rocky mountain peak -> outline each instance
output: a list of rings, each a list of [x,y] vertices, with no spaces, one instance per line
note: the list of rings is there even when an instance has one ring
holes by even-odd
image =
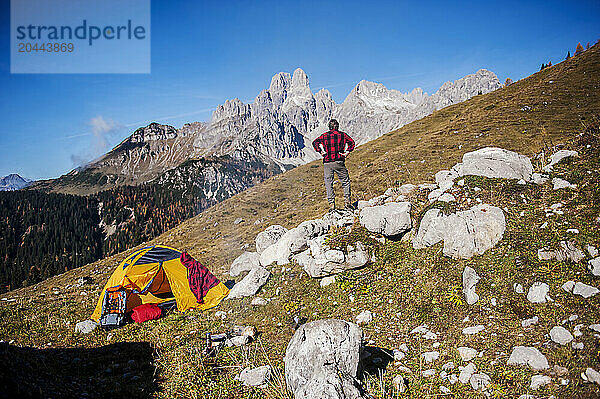
[[[271,94],[278,93],[285,91],[289,89],[291,84],[291,78],[289,73],[285,72],[280,72],[272,77],[270,86],[269,87],[269,91]]]
[[[172,139],[177,137],[177,130],[173,126],[167,125],[162,125],[155,122],[151,122],[148,126],[139,128],[130,136],[129,141],[132,143],[143,143],[152,141],[161,140]]]
[[[19,190],[27,186],[31,181],[24,178],[17,174],[12,173],[0,179],[0,191],[12,191]]]
[[[297,68],[293,73],[291,84],[291,89],[295,91],[298,90],[303,90],[308,89],[310,92],[309,84],[309,80],[307,75],[301,68]]]

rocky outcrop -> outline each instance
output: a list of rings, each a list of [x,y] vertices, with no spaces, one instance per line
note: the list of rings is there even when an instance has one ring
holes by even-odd
[[[255,239],[256,250],[259,255],[268,247],[276,242],[289,230],[284,227],[279,225],[272,225],[262,232],[257,235]]]
[[[285,365],[285,377],[288,389],[292,391],[295,398],[312,399],[350,399],[367,398],[357,382],[360,373],[359,363],[363,349],[362,338],[362,332],[357,325],[341,320],[331,319],[327,320],[319,320],[300,326],[290,341],[287,347],[284,361]]]
[[[230,276],[235,277],[246,271],[250,271],[255,268],[260,267],[260,255],[256,252],[245,252],[237,258],[236,258],[230,267],[230,271],[229,272]]]
[[[270,276],[270,272],[260,266],[253,269],[239,282],[232,287],[228,296],[229,299],[235,299],[255,295],[259,290],[268,280]]]
[[[358,268],[364,266],[369,260],[369,255],[364,245],[359,241],[353,246],[349,246],[346,252],[329,248],[324,242],[326,237],[322,236],[308,241],[309,249],[297,255],[293,258],[307,273],[310,276],[314,278],[320,278],[340,273],[345,270]]]
[[[462,171],[461,175],[469,175],[484,176],[490,178],[522,179],[530,182],[533,171],[533,167],[528,157],[514,152],[499,148],[487,147],[472,152],[464,153],[461,166]]]
[[[422,219],[417,233],[413,240],[413,247],[418,250],[435,244],[444,241],[443,251],[444,255],[456,258],[470,258],[475,255],[479,255],[491,248],[502,238],[505,228],[505,219],[503,211],[498,207],[482,204],[465,211],[454,213],[447,216],[442,215],[439,209],[431,209],[426,212]]]

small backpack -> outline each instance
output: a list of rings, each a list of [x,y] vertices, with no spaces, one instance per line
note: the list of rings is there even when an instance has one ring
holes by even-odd
[[[106,290],[103,302],[100,320],[100,326],[106,329],[116,328],[126,324],[126,308],[127,292],[121,285],[116,287],[112,287]]]

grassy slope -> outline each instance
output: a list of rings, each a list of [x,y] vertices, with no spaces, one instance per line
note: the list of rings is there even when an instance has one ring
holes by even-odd
[[[100,330],[83,337],[72,334],[73,323],[90,315],[102,285],[124,253],[6,295],[18,301],[0,305],[0,338],[36,348],[89,348],[85,358],[89,367],[70,370],[76,378],[88,379],[118,393],[165,396],[262,397],[258,392],[242,388],[233,379],[241,365],[271,362],[280,370],[285,346],[292,334],[291,315],[298,312],[312,320],[331,316],[351,320],[364,308],[378,315],[364,330],[376,346],[391,349],[406,341],[412,350],[404,364],[412,369],[410,397],[439,394],[439,379],[421,379],[419,353],[431,350],[431,342],[419,340],[407,332],[425,321],[440,335],[442,357],[432,365],[439,370],[447,359],[462,364],[453,348],[464,344],[484,351],[484,356],[475,360],[479,369],[491,375],[497,396],[513,396],[528,392],[530,370],[504,367],[512,345],[536,343],[551,363],[569,367],[571,384],[562,388],[556,378],[543,395],[594,397],[598,388],[581,384],[579,374],[587,365],[598,369],[598,341],[586,331],[581,339],[586,347],[580,352],[547,344],[544,334],[573,312],[581,316],[576,323],[597,323],[599,298],[580,300],[561,292],[558,287],[569,278],[593,283],[584,266],[553,262],[540,264],[535,251],[543,245],[570,237],[567,227],[578,227],[581,233],[573,238],[582,245],[588,243],[600,244],[595,219],[598,215],[598,142],[593,142],[580,159],[561,165],[556,172],[579,184],[578,190],[553,192],[548,186],[518,186],[511,182],[469,178],[464,190],[457,192],[459,210],[467,207],[466,197],[507,207],[507,233],[495,249],[468,261],[454,261],[441,256],[439,245],[424,251],[415,251],[406,243],[387,242],[382,246],[361,228],[355,228],[349,238],[341,233],[333,242],[363,239],[377,255],[377,262],[362,270],[344,273],[334,285],[322,289],[295,265],[282,273],[280,267],[273,267],[274,275],[260,294],[273,300],[264,308],[252,309],[249,298],[224,303],[217,309],[231,312],[224,321],[215,319],[213,311],[183,315],[173,314],[159,321],[121,328],[110,335]],[[600,111],[600,45],[584,53],[497,91],[444,109],[358,148],[348,160],[355,196],[368,199],[399,183],[431,181],[434,173],[459,161],[463,153],[492,144],[530,156],[560,142],[575,148],[577,135]],[[284,173],[231,198],[153,240],[187,250],[224,278],[230,262],[241,253],[244,243],[252,246],[255,235],[272,223],[291,227],[307,219],[320,217],[326,209],[320,163],[315,162]],[[245,349],[232,349],[221,352],[214,367],[201,360],[202,332],[222,330],[236,323],[253,323],[262,334],[258,342]],[[474,267],[483,278],[477,288],[482,300],[472,308],[456,302],[460,295],[460,274],[466,264]],[[533,306],[511,291],[513,281],[528,287],[534,281],[548,281],[555,303]],[[156,352],[132,365],[121,359],[138,352],[136,345],[120,348],[113,357],[97,354],[101,345],[120,343],[150,342]],[[565,216],[550,219],[549,229],[537,229],[545,219],[544,208],[560,200],[566,203]],[[479,337],[463,338],[462,327],[485,323],[487,331]],[[429,206],[423,191],[413,199],[415,219]],[[80,276],[93,276],[95,284],[89,287],[69,287]],[[541,323],[525,330],[520,327],[521,318],[538,315]],[[469,387],[446,384],[460,397],[475,397]],[[386,385],[398,372],[398,365],[390,364],[382,378]],[[123,373],[133,373],[142,378],[132,387],[123,383]],[[266,390],[269,397],[285,396],[279,383]],[[68,385],[56,384],[55,392],[69,391]],[[30,356],[48,357],[48,351],[38,351]],[[500,304],[494,308],[488,304],[493,296]],[[147,371],[149,362],[156,366],[156,374]],[[377,395],[381,388],[371,385],[371,392]],[[232,224],[237,217],[246,219],[242,224]],[[17,355],[10,347],[8,359]],[[483,188],[481,192],[472,191],[475,186]]]

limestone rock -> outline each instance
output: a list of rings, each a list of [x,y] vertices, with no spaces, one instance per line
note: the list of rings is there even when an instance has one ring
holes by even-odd
[[[382,234],[386,236],[396,236],[409,230],[411,226],[410,210],[411,206],[410,202],[390,202],[384,205],[368,207],[361,210],[360,215],[360,223],[369,231]]]
[[[470,376],[469,382],[471,386],[474,390],[484,391],[490,383],[491,382],[491,378],[487,374],[483,373],[478,373],[480,374],[474,374]]]
[[[284,361],[285,365],[285,375],[287,386],[293,393],[295,398],[316,399],[351,399],[366,398],[357,383],[359,374],[359,360],[363,350],[362,341],[362,332],[357,325],[341,320],[329,319],[314,321],[300,326],[290,341],[287,347]]]
[[[421,354],[421,356],[426,363],[430,363],[438,359],[440,355],[441,354],[437,351],[433,351],[429,352],[425,352]]]
[[[75,327],[75,331],[76,333],[87,334],[91,332],[98,327],[98,323],[92,320],[86,320],[76,323]]]
[[[246,386],[251,386],[266,387],[271,377],[272,370],[270,365],[260,366],[261,367],[251,368],[247,367],[235,378],[242,382]]]
[[[565,345],[572,341],[573,341],[574,337],[573,336],[568,330],[561,326],[554,326],[550,331],[550,336],[552,340],[553,341],[560,344],[561,345]]]
[[[588,269],[592,275],[596,276],[600,276],[600,257],[595,258],[588,261]]]
[[[553,189],[555,190],[567,188],[575,189],[577,186],[563,179],[559,178],[554,178],[552,179]]]
[[[528,301],[535,303],[543,303],[547,302],[548,298],[549,287],[548,284],[540,282],[534,282],[530,288],[528,292],[527,297]]]
[[[433,245],[442,240],[444,244],[443,251],[444,255],[454,258],[470,258],[475,255],[480,255],[498,243],[502,238],[506,225],[503,211],[497,207],[485,204],[480,204],[466,211],[462,211],[443,217],[437,209],[431,209],[423,216],[418,232],[413,240],[413,248],[418,249]]]
[[[537,390],[551,383],[551,377],[543,375],[533,375],[531,378],[530,389],[535,390]]]
[[[270,276],[270,272],[260,266],[251,270],[241,281],[237,283],[232,287],[228,296],[229,299],[233,299],[255,295],[264,284],[266,283]]]
[[[550,157],[549,161],[550,161],[548,165],[547,165],[543,168],[545,172],[550,172],[553,170],[553,166],[562,160],[568,157],[574,156],[578,156],[578,152],[577,151],[565,150],[559,150]]]
[[[368,310],[363,310],[357,317],[356,315],[356,320],[357,324],[365,324],[370,323],[373,319],[373,313]]]
[[[260,267],[260,255],[256,252],[245,252],[234,260],[230,268],[229,272],[230,276],[235,277],[239,275],[243,272],[249,271],[255,268]]]
[[[546,358],[537,348],[531,347],[519,346],[514,347],[508,360],[506,365],[527,365],[532,369],[537,371],[541,370],[545,370],[549,368],[548,362]]]
[[[465,153],[462,162],[462,175],[470,175],[483,176],[491,178],[523,179],[530,182],[533,169],[531,162],[527,157],[514,152],[499,148],[490,147],[486,147],[473,152]]]
[[[598,288],[579,282],[576,282],[571,292],[575,295],[579,295],[585,298],[589,298],[599,293],[600,291]]]
[[[587,377],[587,381],[600,385],[600,373],[593,369],[588,367],[585,372],[585,376]]]
[[[472,267],[466,266],[464,270],[462,275],[463,291],[466,301],[469,305],[473,305],[479,300],[479,296],[477,294],[475,290],[476,284],[479,282],[480,278]]]
[[[464,384],[468,383],[471,377],[475,372],[476,368],[475,364],[471,363],[469,363],[461,370],[458,378],[461,383]]]
[[[485,330],[485,326],[481,325],[478,325],[474,326],[463,328],[462,333],[465,335],[470,335],[477,334]]]
[[[478,353],[477,350],[469,347],[458,347],[457,350],[458,351],[460,356],[463,361],[467,362],[471,360],[476,357]]]
[[[276,242],[289,230],[284,227],[279,225],[271,225],[265,230],[257,235],[255,239],[256,249],[256,253],[260,254],[268,247]]]

